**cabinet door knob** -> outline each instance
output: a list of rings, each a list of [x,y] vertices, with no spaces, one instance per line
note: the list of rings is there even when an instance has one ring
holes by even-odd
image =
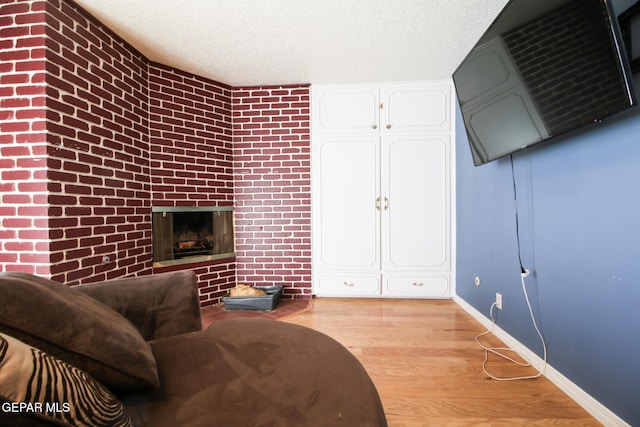
[[[415,282],[414,281],[413,286],[417,287],[421,287],[424,286],[424,283],[419,282]]]
[[[391,129],[392,125],[391,124],[387,124],[386,127],[387,129]]]
[[[376,128],[377,130],[377,126],[378,125],[375,124],[371,125],[371,128],[375,130]]]
[[[354,285],[354,283],[348,282],[344,281],[346,282],[343,282],[344,285],[348,287],[353,287]]]

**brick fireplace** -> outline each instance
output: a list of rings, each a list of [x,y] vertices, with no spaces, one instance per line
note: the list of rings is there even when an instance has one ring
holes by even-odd
[[[285,294],[308,297],[311,292],[310,249],[310,198],[309,97],[308,86],[235,88],[148,60],[73,2],[56,0],[36,1],[16,0],[0,5],[0,96],[0,271],[27,271],[71,285],[125,276],[188,268],[198,274],[202,305],[216,303],[236,281],[259,284],[285,282]],[[235,256],[157,268],[152,261],[152,207],[222,207],[235,209]]]

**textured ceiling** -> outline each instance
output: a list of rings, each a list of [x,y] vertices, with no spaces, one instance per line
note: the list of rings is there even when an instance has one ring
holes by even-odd
[[[312,83],[375,82],[447,79],[473,45],[507,2],[506,0],[174,0],[74,0],[151,60],[235,86]]]

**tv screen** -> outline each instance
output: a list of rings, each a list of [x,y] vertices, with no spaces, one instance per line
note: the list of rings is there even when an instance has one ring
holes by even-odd
[[[481,165],[587,125],[597,123],[636,104],[633,79],[618,27],[607,0],[511,0],[505,7],[453,74],[453,78],[475,165]]]

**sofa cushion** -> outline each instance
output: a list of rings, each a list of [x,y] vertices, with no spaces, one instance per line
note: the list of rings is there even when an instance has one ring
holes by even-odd
[[[101,302],[110,307],[130,321],[147,341],[194,331],[202,330],[202,323],[197,275],[192,270],[181,270],[133,277],[119,278],[101,282],[96,282],[78,285],[72,288]]]
[[[363,366],[343,345],[326,335],[305,327],[274,320],[258,319],[229,319],[216,322],[207,330],[156,340],[151,342],[159,366],[160,388],[143,393],[133,392],[119,396],[136,425],[160,427],[259,426],[302,426],[311,427],[340,426],[377,427],[386,426],[386,418],[376,389]]]
[[[0,331],[5,333],[58,358],[86,372],[109,388],[127,390],[154,387],[158,386],[157,365],[150,346],[130,322],[112,309],[88,296],[69,287],[53,281],[22,273],[0,273]]]
[[[9,336],[0,334],[0,398],[3,402],[0,418],[4,425],[29,424],[37,424],[37,420],[50,422],[66,426],[76,426],[80,425],[128,427],[133,425],[120,401],[103,386],[84,372],[60,360]],[[32,422],[27,422],[24,418],[30,418]]]

